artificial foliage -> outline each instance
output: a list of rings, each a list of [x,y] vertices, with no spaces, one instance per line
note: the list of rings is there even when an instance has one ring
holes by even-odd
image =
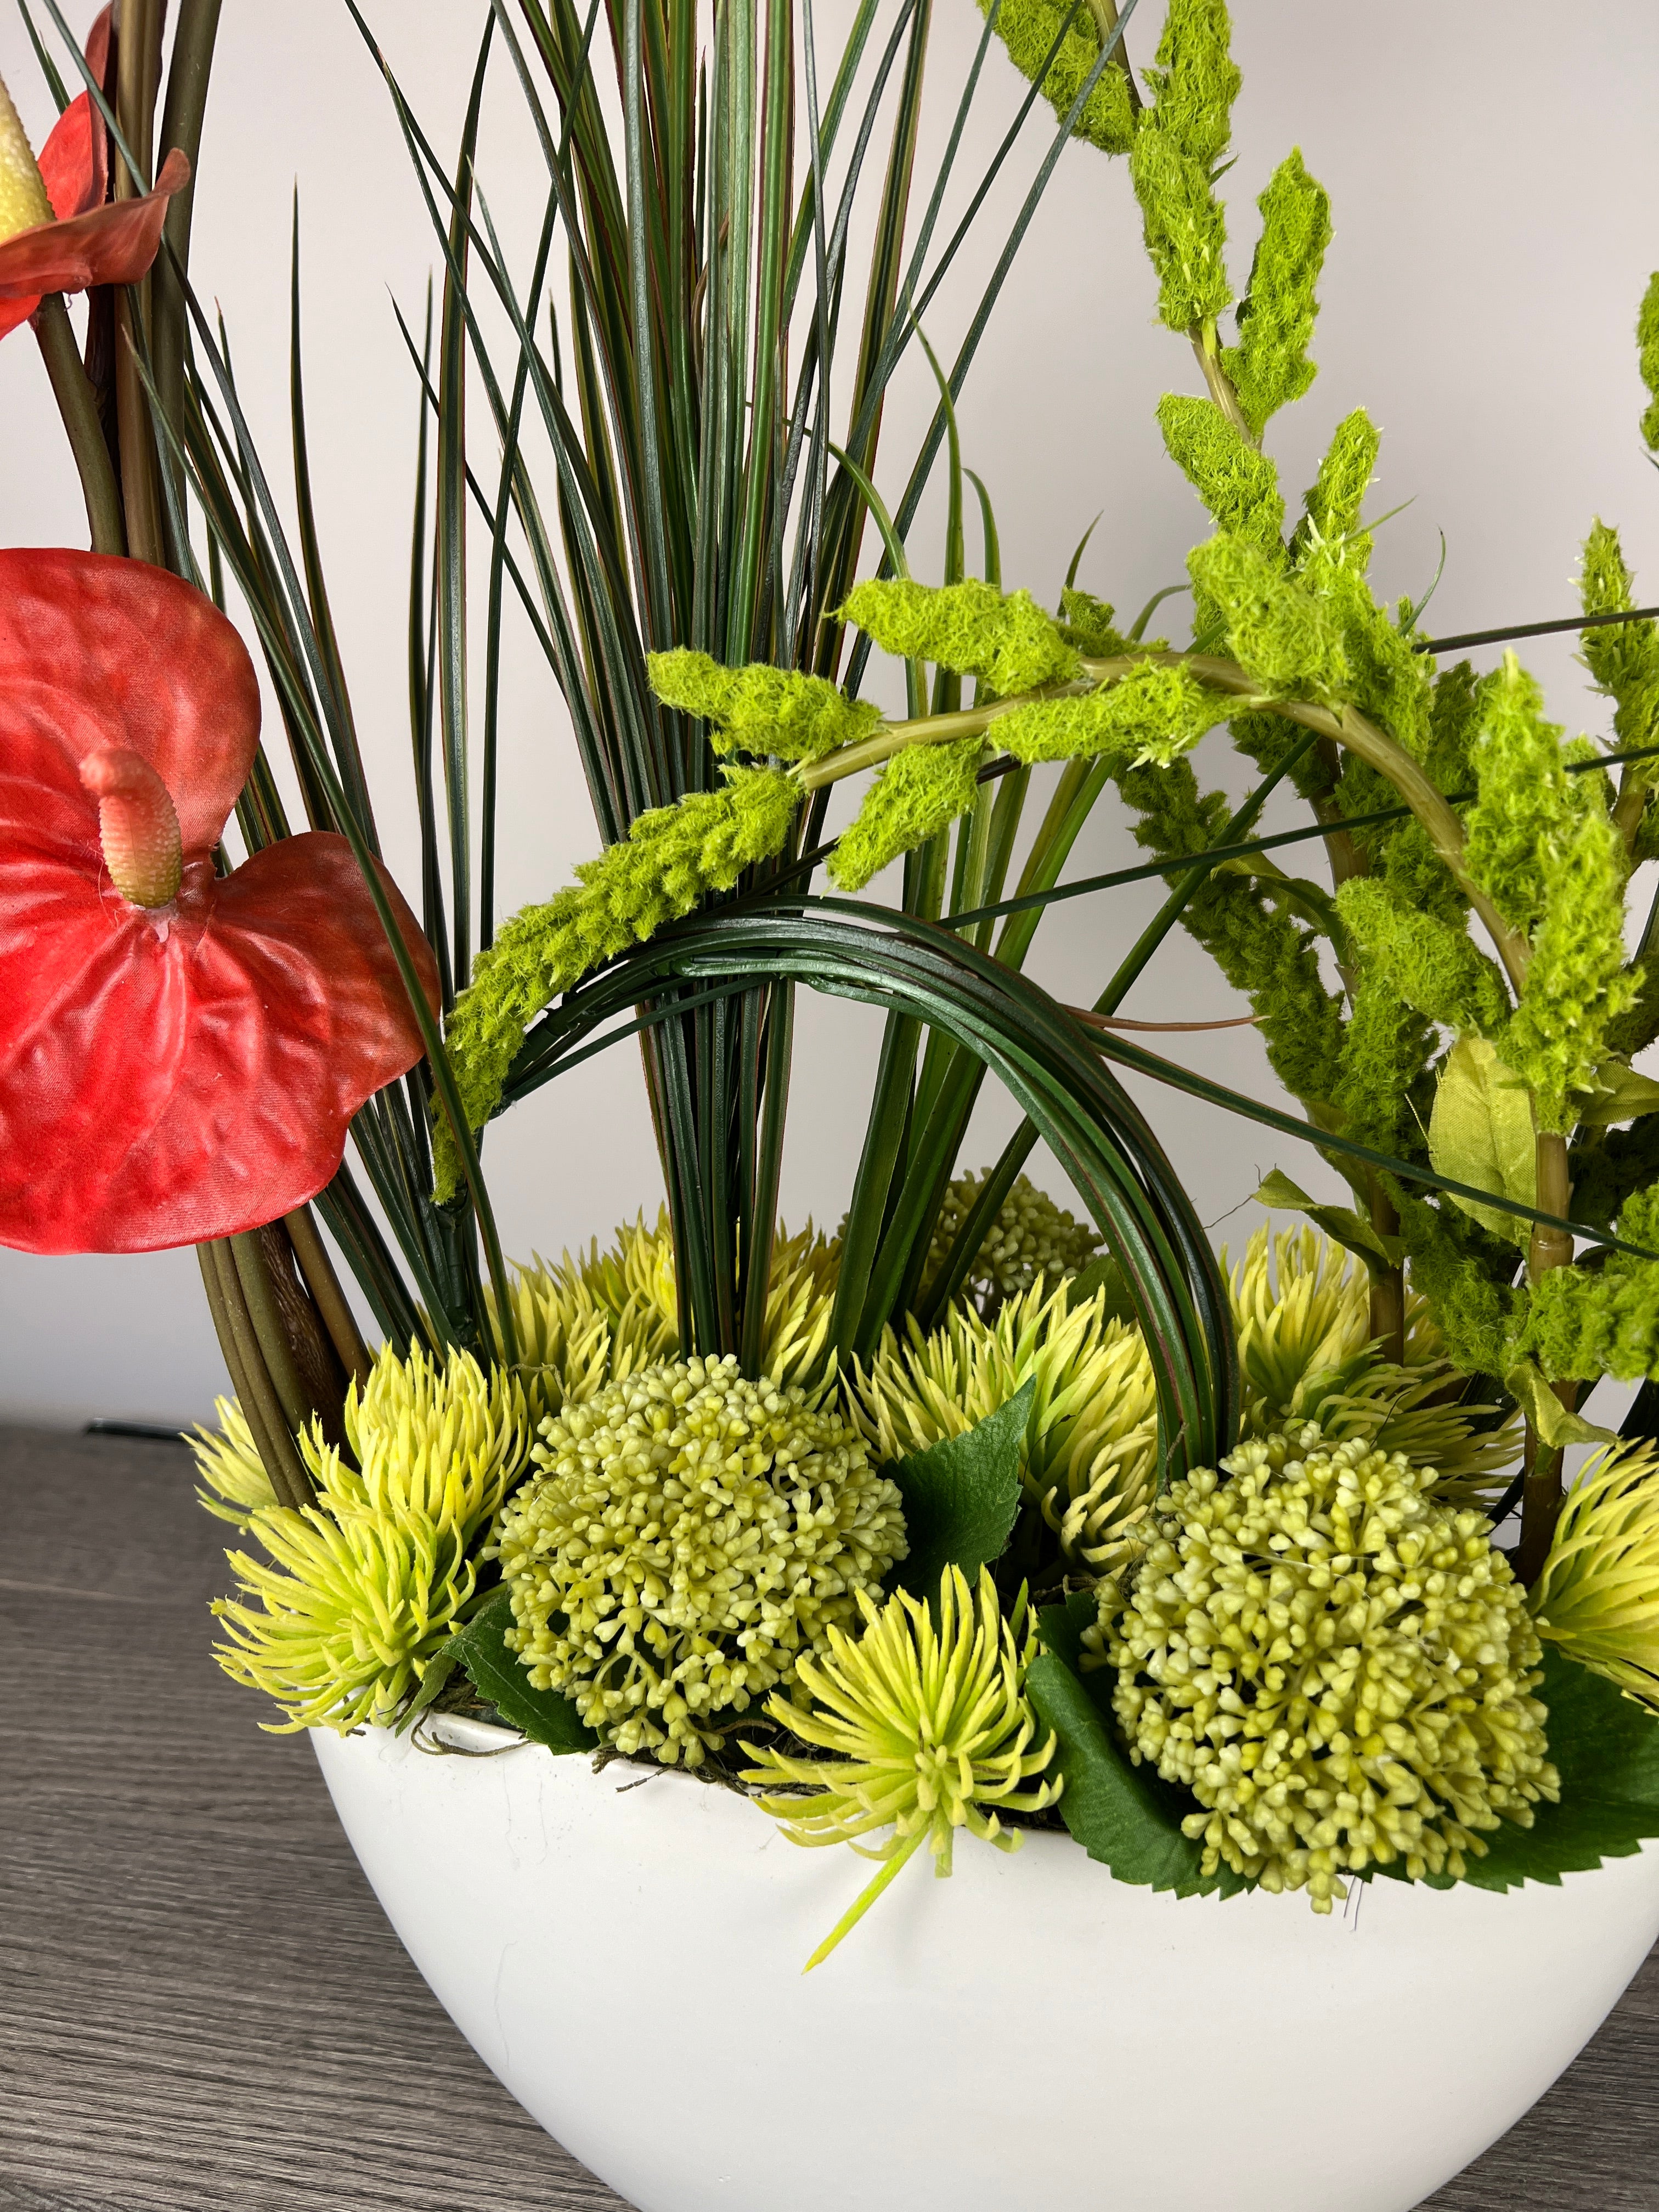
[[[580,884],[514,917],[477,961],[471,982],[450,1019],[447,1040],[463,1106],[471,1127],[481,1127],[498,1104],[508,1068],[535,1014],[601,961],[616,957],[674,917],[688,914],[709,891],[730,890],[744,870],[782,849],[800,801],[800,787],[786,773],[768,768],[730,768],[722,787],[636,817],[627,840],[579,870]],[[442,1123],[434,1131],[435,1194],[441,1200],[453,1194],[459,1170],[456,1152]]]
[[[511,1595],[514,1626],[507,1637],[536,1686],[568,1694],[584,1722],[624,1753],[647,1752],[665,1764],[700,1765],[727,1717],[794,1680],[801,1656],[854,1617],[855,1595],[874,1589],[906,1547],[897,1492],[873,1467],[860,1436],[834,1413],[813,1412],[801,1393],[744,1379],[735,1360],[659,1362],[544,1421],[532,1455],[538,1474],[505,1512],[492,1547]]]
[[[1117,1879],[1185,1896],[1303,1889],[1327,1913],[1355,1875],[1504,1888],[1594,1867],[1659,1833],[1659,913],[1633,903],[1659,846],[1659,635],[1613,520],[1589,522],[1577,584],[1598,737],[1579,736],[1512,652],[1453,659],[1429,629],[1430,578],[1389,599],[1377,472],[1413,485],[1364,408],[1318,382],[1320,295],[1342,212],[1285,141],[1251,211],[1227,204],[1240,72],[1223,0],[991,5],[954,124],[937,128],[933,8],[860,8],[838,58],[794,9],[495,8],[457,143],[439,149],[372,41],[434,232],[430,312],[411,319],[408,789],[365,757],[313,491],[297,231],[283,471],[191,272],[190,198],[220,9],[184,0],[162,68],[159,7],[98,17],[76,99],[37,40],[59,118],[38,155],[0,86],[0,336],[33,330],[85,498],[92,550],[0,551],[0,1240],[33,1252],[197,1246],[234,1393],[194,1442],[204,1505],[234,1530],[217,1658],[293,1729],[399,1729],[423,1754],[455,1749],[457,1715],[494,1720],[545,1755],[679,1769],[755,1801],[794,1842],[858,1848],[878,1869],[809,1964],[825,1959],[914,1855],[1063,1832]],[[1137,614],[1130,515],[1108,486],[1053,485],[1055,541],[1016,575],[996,519],[1018,453],[975,453],[963,389],[1051,173],[1073,242],[1108,216],[1100,161],[1122,161],[1170,368],[1152,420],[1192,549]],[[496,1219],[495,1118],[540,1094],[543,1180],[574,1206],[590,1165],[557,1136],[558,1085],[617,1042],[639,1057],[660,1176],[611,1241],[515,1264],[523,1224]],[[1237,1197],[1304,1219],[1219,1255],[1124,1066],[1319,1153],[1336,1198],[1223,1133]],[[817,994],[879,1023],[871,1061],[839,1053],[819,1109],[848,1123],[846,1212],[833,1238],[781,1225],[800,1154],[794,1053]],[[592,804],[592,855],[505,908],[523,851],[568,850],[522,806],[521,655]],[[1211,958],[1286,1100],[1255,1101],[1199,1073],[1160,964],[1178,927]],[[971,193],[952,185],[1000,46],[1050,141],[1004,247],[989,236],[1014,131]],[[543,223],[502,222],[488,125],[510,77],[547,161]],[[1091,1005],[1054,996],[1048,908],[1134,884],[1146,909],[1066,904]],[[1659,275],[1636,309],[1642,440],[1659,453]],[[1145,865],[1079,874],[1102,816],[1129,827]],[[895,452],[906,360],[939,395],[918,445]],[[1618,1441],[1598,1383],[1643,1383]],[[385,857],[414,823],[406,900]],[[1562,1450],[1605,1444],[1569,1488]],[[1321,454],[1298,498],[1283,454]]]
[[[1519,1586],[1477,1512],[1437,1507],[1427,1495],[1431,1473],[1359,1441],[1330,1444],[1314,1423],[1242,1446],[1223,1466],[1172,1486],[1154,1539],[1124,1583],[1103,1583],[1096,1647],[1116,1673],[1113,1705],[1133,1756],[1192,1792],[1200,1807],[1182,1826],[1204,1845],[1206,1874],[1223,1862],[1268,1891],[1307,1888],[1316,1912],[1346,1896],[1343,1875],[1401,1863],[1409,1876],[1462,1871],[1502,1817],[1528,1826],[1536,1802],[1559,1795],[1557,1774],[1545,1755],[1545,1708],[1535,1697],[1540,1649]]]

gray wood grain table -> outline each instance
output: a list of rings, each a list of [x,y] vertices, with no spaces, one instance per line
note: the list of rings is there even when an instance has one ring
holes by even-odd
[[[8,2212],[594,2212],[622,2203],[542,2132],[482,2067],[443,2014],[387,1926],[336,1824],[307,1744],[259,1734],[260,1702],[222,1678],[210,1659],[206,1602],[224,1583],[217,1524],[195,1507],[188,1456],[176,1445],[0,1429],[0,2205]],[[1659,2212],[1659,1952],[1594,2044],[1516,2130],[1431,2201],[1441,2212]],[[1365,2124],[1410,2124],[1410,2115],[1368,2114]]]

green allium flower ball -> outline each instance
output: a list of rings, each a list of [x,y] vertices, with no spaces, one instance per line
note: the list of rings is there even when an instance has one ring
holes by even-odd
[[[965,1288],[995,1303],[1030,1291],[1040,1279],[1052,1285],[1060,1278],[1079,1273],[1097,1254],[1102,1240],[1091,1224],[1079,1221],[1022,1174],[1016,1179],[974,1261]],[[955,1179],[947,1188],[928,1258],[927,1271],[930,1277],[942,1266],[957,1234],[992,1170],[988,1169]]]
[[[1346,1894],[1340,1874],[1401,1863],[1407,1875],[1463,1875],[1501,1816],[1530,1826],[1535,1801],[1558,1796],[1558,1775],[1546,1759],[1545,1708],[1534,1696],[1541,1651],[1525,1597],[1479,1512],[1442,1506],[1426,1494],[1435,1473],[1358,1439],[1332,1443],[1311,1425],[1243,1445],[1228,1460],[1171,1486],[1155,1540],[1124,1585],[1102,1585],[1099,1623],[1087,1640],[1120,1671],[1114,1705],[1133,1758],[1191,1790],[1202,1808],[1183,1826],[1206,1844],[1205,1871],[1224,1863],[1273,1891],[1308,1887],[1316,1912]]]
[[[696,1766],[720,1733],[716,1717],[793,1683],[797,1658],[857,1619],[857,1594],[872,1591],[907,1548],[898,1490],[874,1470],[859,1433],[832,1414],[812,1410],[801,1391],[744,1378],[733,1358],[665,1362],[619,1381],[544,1422],[532,1457],[540,1471],[509,1501],[495,1538],[516,1623],[507,1638],[537,1686],[570,1696],[585,1723],[627,1754],[648,1752],[665,1763]]]

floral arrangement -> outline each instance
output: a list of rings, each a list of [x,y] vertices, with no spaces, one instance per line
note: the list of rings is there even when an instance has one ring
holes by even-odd
[[[1659,1834],[1659,1093],[1633,1061],[1659,1035],[1653,921],[1627,925],[1632,872],[1659,850],[1659,632],[1605,523],[1586,537],[1577,629],[1613,742],[1565,737],[1513,654],[1482,678],[1369,585],[1377,433],[1361,408],[1339,416],[1298,508],[1267,448],[1273,418],[1306,397],[1330,207],[1294,149],[1261,195],[1248,285],[1235,294],[1220,186],[1239,82],[1221,0],[1170,0],[1143,67],[1125,48],[1133,7],[994,0],[940,176],[915,173],[928,10],[867,0],[829,69],[805,13],[722,0],[707,26],[649,0],[586,17],[566,0],[481,7],[477,76],[454,160],[434,151],[361,18],[435,226],[442,301],[417,343],[410,702],[423,865],[407,902],[385,866],[312,509],[295,325],[294,540],[188,261],[191,181],[219,12],[181,0],[165,74],[160,0],[129,0],[58,64],[35,41],[60,118],[36,155],[0,88],[0,331],[33,327],[84,488],[93,548],[0,552],[0,1241],[36,1253],[195,1245],[234,1389],[196,1445],[204,1505],[235,1527],[217,1656],[290,1729],[394,1729],[441,1748],[451,1716],[490,1718],[549,1753],[666,1768],[739,1794],[803,1846],[851,1843],[878,1868],[810,1963],[827,1956],[922,1847],[947,1875],[957,1833],[1012,1850],[1034,1828],[1066,1833],[1120,1881],[1189,1893],[1298,1890],[1327,1913],[1356,1877],[1502,1887],[1596,1865]],[[1002,575],[992,494],[964,463],[954,404],[1017,243],[1067,135],[1127,164],[1173,338],[1165,446],[1209,519],[1182,583],[1126,623],[1067,574],[1056,602]],[[641,1052],[667,1205],[557,1263],[509,1264],[483,1166],[491,1120],[619,1040]],[[511,592],[560,686],[596,813],[599,854],[542,903],[495,908],[502,607]],[[1058,132],[952,366],[933,355],[921,319],[973,227],[939,224],[960,120],[999,45]],[[885,1024],[856,1175],[833,1237],[777,1221],[793,1041],[803,988],[865,1001]],[[1219,1257],[1117,1068],[1131,1067],[1316,1150],[1351,1191],[1325,1205],[1276,1170],[1259,1198],[1306,1220]],[[1124,806],[1167,898],[1086,1009],[1060,1005],[1024,973],[1037,928],[1064,869],[1100,804]],[[1259,1028],[1287,1106],[1243,1098],[1152,1048],[1117,1010],[1177,923],[1212,956]],[[540,246],[527,272],[503,255],[479,179],[483,88],[505,67],[528,102],[548,168]],[[938,411],[902,472],[879,447],[884,391],[912,347],[938,376]],[[963,1172],[969,1118],[989,1073],[1024,1117],[997,1161]],[[949,502],[942,574],[912,574],[906,537],[936,469]],[[1638,315],[1647,445],[1659,453],[1659,276]],[[234,605],[264,662],[290,759],[277,774]],[[1620,1437],[1579,1411],[1603,1376],[1643,1385]],[[1218,744],[1251,765],[1242,806],[1198,780]],[[1024,1172],[1041,1139],[1071,1185],[1071,1211]],[[1256,834],[1280,786],[1306,803],[1306,829]],[[875,654],[895,662],[902,717],[863,696]],[[1160,601],[1185,594],[1184,641],[1147,636]],[[1272,857],[1303,840],[1323,847],[1328,883]],[[848,826],[826,836],[829,793],[866,777]],[[468,561],[488,562],[481,681]],[[1599,1447],[1569,1491],[1563,1451]]]

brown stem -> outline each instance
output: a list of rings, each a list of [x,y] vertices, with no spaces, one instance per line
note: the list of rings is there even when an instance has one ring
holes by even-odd
[[[1546,1447],[1528,1420],[1523,1456],[1522,1528],[1516,1569],[1523,1583],[1531,1584],[1544,1570],[1563,1502],[1562,1453]],[[1539,1211],[1565,1217],[1569,1212],[1571,1194],[1566,1137],[1540,1131],[1535,1139],[1536,1206]],[[1528,1265],[1528,1284],[1535,1287],[1550,1271],[1572,1264],[1574,1240],[1566,1231],[1537,1222],[1531,1231]],[[1577,1402],[1577,1385],[1570,1382],[1553,1385],[1556,1396],[1570,1411]]]
[[[295,1509],[311,1502],[314,1493],[264,1363],[233,1257],[226,1243],[203,1244],[197,1249],[208,1300],[229,1376],[278,1504]]]
[[[289,1432],[296,1432],[307,1427],[316,1407],[296,1356],[260,1231],[231,1237],[228,1244],[261,1353]]]
[[[134,341],[137,327],[149,325],[149,279],[115,294],[115,375],[119,454],[128,547],[133,557],[159,564],[164,560],[159,485],[145,391],[139,374]],[[160,84],[162,0],[124,0],[118,54],[116,118],[135,159],[148,173],[153,160],[155,108]],[[117,201],[139,197],[145,179],[134,178],[118,152],[115,160],[114,195]]]
[[[44,297],[33,319],[35,332],[82,488],[93,551],[118,556],[127,551],[121,501],[99,415],[96,397],[84,368],[61,294]]]
[[[309,1207],[305,1206],[283,1218],[298,1267],[345,1376],[363,1387],[374,1364]]]
[[[296,1261],[296,1254],[285,1222],[276,1220],[256,1232],[268,1279],[277,1324],[297,1371],[309,1418],[319,1423],[326,1443],[338,1449],[346,1444],[343,1417],[347,1375]]]

